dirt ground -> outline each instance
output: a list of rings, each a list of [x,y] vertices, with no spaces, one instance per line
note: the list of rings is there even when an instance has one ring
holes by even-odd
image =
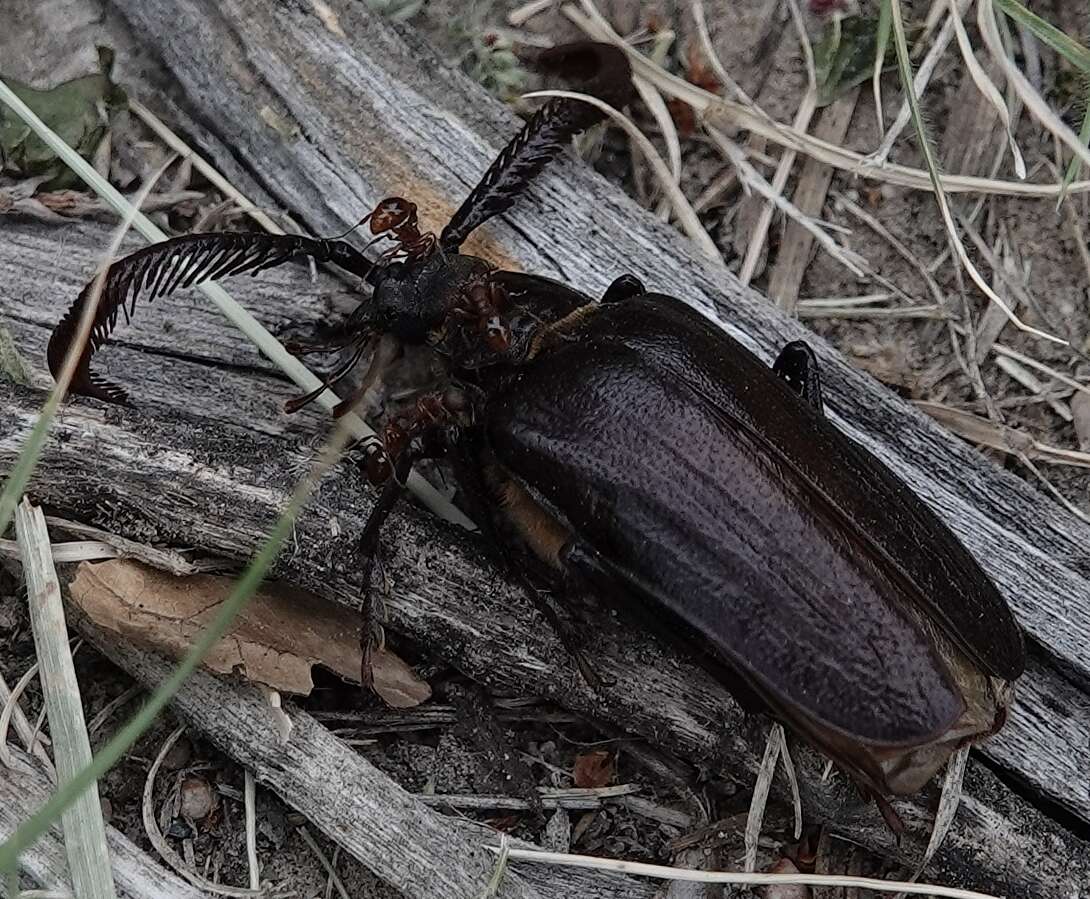
[[[841,239],[908,298],[894,298],[876,315],[814,317],[805,300],[860,297],[886,288],[853,275],[822,251],[813,252],[797,291],[810,326],[861,367],[905,397],[977,414],[999,434],[1001,425],[1048,447],[1090,452],[1090,413],[1084,396],[1037,370],[1041,391],[1035,393],[988,354],[978,364],[984,395],[974,386],[975,371],[959,362],[946,318],[906,316],[903,309],[935,303],[914,261],[928,268],[947,248],[933,195],[836,174],[820,217],[851,231]],[[544,786],[569,786],[597,762],[610,783],[638,783],[659,817],[614,803],[598,811],[547,814],[463,811],[525,837],[566,850],[661,862],[676,857],[679,838],[699,821],[743,810],[747,797],[721,797],[710,783],[699,796],[666,785],[640,765],[637,756],[583,724],[534,720],[503,719],[500,743],[520,755],[530,780]],[[1070,340],[1068,348],[1004,327],[998,341],[1081,383],[1090,373],[1090,262],[1085,241],[1090,225],[1086,195],[1071,198],[1058,214],[1053,201],[989,197],[975,221],[984,243],[1001,257],[1027,300],[1018,310],[1027,323]],[[176,849],[227,884],[246,884],[246,860],[241,817],[242,770],[215,750],[187,737],[171,752],[155,792],[161,826]],[[496,795],[507,791],[495,763],[496,748],[450,725],[417,727],[409,716],[380,733],[365,729],[366,715],[335,722],[369,759],[412,791]],[[785,5],[778,0],[707,4],[714,47],[728,72],[778,121],[792,121],[807,82],[803,55]],[[452,62],[476,73],[487,87],[508,98],[521,92],[531,79],[500,53],[511,39],[533,34],[558,43],[579,34],[557,11],[546,11],[515,32],[505,17],[517,4],[433,0],[409,18]],[[923,100],[947,173],[988,175],[1002,138],[953,49],[948,50]],[[329,896],[324,872],[297,829],[304,823],[271,795],[259,790],[259,850],[271,896]],[[615,1],[601,6],[621,33],[676,34],[666,50],[666,66],[678,74],[694,76],[700,58],[688,3]],[[147,849],[139,802],[149,767],[174,724],[169,718],[145,736],[100,788],[109,821]],[[0,673],[10,686],[20,678],[35,657],[16,565],[5,559],[0,574]],[[699,216],[734,271],[739,270],[759,203],[734,191],[721,196]],[[997,461],[1046,489],[1054,488],[1072,505],[1090,515],[1090,473],[1085,466],[1037,463],[1033,472],[1012,452],[984,447]],[[0,55],[2,74],[41,78],[45,71],[59,79],[90,71],[93,52],[63,53],[48,41],[34,40],[27,59]],[[596,167],[639,197],[656,202],[643,162],[633,159],[627,140],[613,129],[592,154]],[[87,646],[76,655],[89,719],[130,686],[126,676]],[[961,291],[957,270],[946,260],[934,270],[944,314],[977,331],[987,320],[988,301],[973,286]],[[1019,42],[1019,61],[1033,71],[1044,94],[1077,130],[1079,124],[1071,74],[1050,52],[1027,58]],[[683,137],[683,190],[695,199],[729,167],[698,132]],[[866,84],[859,94],[843,144],[865,154],[878,145],[882,134]],[[1053,139],[1025,114],[1016,132],[1031,172],[1056,165]],[[1038,12],[1074,35],[1090,36],[1090,5],[1054,0],[1037,5]],[[315,712],[357,713],[367,703],[330,677],[306,703]],[[205,185],[196,185],[206,194],[159,216],[178,230],[207,220],[222,199]],[[351,897],[395,895],[352,860],[341,855],[336,866]],[[785,247],[786,224],[777,216],[753,285],[766,290]],[[879,220],[910,257],[837,206],[832,195],[842,193]],[[429,678],[443,702],[458,708],[465,685],[450,672],[437,668]],[[211,810],[194,820],[178,811],[178,797],[208,788],[215,797]],[[895,145],[892,160],[921,168],[922,157],[910,126]],[[739,834],[703,843],[725,863],[736,861]],[[898,97],[892,74],[886,81],[884,121],[896,116]],[[42,701],[36,684],[30,684],[22,706],[33,721]],[[653,120],[640,108],[634,118],[664,151]],[[1000,285],[987,258],[972,247],[969,252],[987,277]],[[968,214],[976,198],[954,198],[958,214]],[[230,224],[234,212],[218,212],[216,225]],[[314,836],[330,858],[334,848],[315,832]],[[807,23],[816,38],[823,23],[811,17]],[[114,175],[133,163],[117,157]],[[916,2],[913,12],[921,18],[928,4]],[[1008,157],[999,177],[1012,177]],[[787,185],[790,196],[801,162]],[[111,719],[132,710],[132,700]],[[776,148],[750,147],[776,156]]]

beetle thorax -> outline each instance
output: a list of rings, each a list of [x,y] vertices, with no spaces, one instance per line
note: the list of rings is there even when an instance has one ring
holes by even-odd
[[[431,333],[442,326],[449,313],[460,300],[466,283],[484,275],[491,269],[487,262],[475,257],[437,252],[423,260],[389,264],[376,287],[372,299],[375,328],[409,343],[426,343]]]

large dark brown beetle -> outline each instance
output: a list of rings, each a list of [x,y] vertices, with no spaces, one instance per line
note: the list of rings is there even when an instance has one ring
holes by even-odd
[[[1005,601],[954,535],[888,468],[825,419],[815,357],[803,342],[786,346],[771,368],[681,300],[646,292],[633,276],[620,276],[599,301],[552,280],[497,269],[458,250],[473,229],[504,210],[572,136],[601,118],[591,106],[556,98],[541,108],[499,156],[438,237],[419,231],[414,205],[398,197],[382,201],[366,220],[372,233],[393,238],[393,247],[374,263],[344,241],[248,234],[195,234],[152,245],[111,265],[90,344],[82,355],[72,389],[104,400],[124,401],[123,391],[90,375],[89,359],[141,293],[150,299],[207,280],[270,267],[300,256],[338,264],[375,288],[347,321],[339,345],[354,347],[339,377],[367,346],[374,350],[363,388],[373,387],[403,346],[428,345],[445,361],[448,376],[388,417],[368,467],[373,481],[386,484],[362,539],[368,579],[381,528],[417,459],[448,459],[472,514],[505,557],[527,549],[550,571],[554,589],[590,587],[700,658],[736,692],[766,708],[846,768],[861,785],[879,796],[916,792],[959,746],[998,731],[1025,659],[1021,633]],[[544,53],[542,65],[580,73],[585,89],[619,108],[631,97],[630,67],[617,48],[581,43]],[[52,335],[49,365],[57,373],[89,293],[86,289]]]

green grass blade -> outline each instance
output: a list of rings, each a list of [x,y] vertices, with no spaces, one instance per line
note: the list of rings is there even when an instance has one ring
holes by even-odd
[[[994,0],[994,5],[1000,9],[1008,16],[1031,31],[1037,38],[1062,56],[1083,73],[1090,76],[1090,51],[1076,40],[1044,19],[1032,12],[1017,0]]]

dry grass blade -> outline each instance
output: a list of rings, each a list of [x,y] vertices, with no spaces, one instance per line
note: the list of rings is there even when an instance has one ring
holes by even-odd
[[[925,854],[913,878],[917,880],[943,843],[953,824],[962,793],[963,782],[971,745],[965,742],[949,759],[945,773],[940,801]]]
[[[886,893],[895,889],[910,894],[938,897],[942,899],[999,899],[999,897],[976,891],[936,885],[904,882],[865,877],[806,874],[779,874],[705,871],[591,856],[518,849],[509,849],[510,859],[530,862],[574,867],[648,877],[667,881],[764,886],[799,884],[825,888],[843,887],[878,891]],[[501,847],[489,846],[490,850],[498,853]]]
[[[781,747],[785,745],[782,726],[778,723],[771,726],[767,739],[764,755],[757,774],[746,822],[744,841],[745,848],[744,869],[748,874],[755,870],[759,836],[769,793],[774,776]]]
[[[81,695],[72,659],[59,582],[51,555],[49,536],[42,511],[24,498],[16,513],[16,533],[20,546],[29,607],[45,707],[48,713],[59,786],[69,783],[78,772],[91,762],[92,755],[84,717]],[[83,899],[111,899],[116,896],[97,784],[91,783],[61,816],[70,876],[75,894]]]
[[[1019,363],[1007,357],[1001,356],[995,361],[1001,370],[1044,401],[1066,422],[1072,422],[1073,414],[1067,403],[1048,395],[1048,387],[1031,374]]]
[[[14,762],[7,745],[9,728],[13,723],[17,733],[25,748],[35,756],[52,783],[56,785],[56,771],[45,747],[46,740],[30,724],[19,705],[19,696],[37,672],[36,662],[23,676],[13,689],[9,689],[4,679],[0,675],[0,736],[0,763],[9,768],[13,767]]]
[[[793,125],[796,130],[806,133],[817,107],[817,90],[813,54],[798,5],[797,0],[789,0],[789,5],[806,61],[808,77],[808,86],[799,105]],[[763,208],[753,228],[750,241],[739,273],[739,280],[746,285],[750,283],[757,269],[771,223],[775,206],[767,203]],[[794,150],[785,149],[777,166],[771,186],[773,191],[782,197],[798,154]]]
[[[914,401],[915,405],[953,433],[974,444],[1029,459],[1083,468],[1090,468],[1090,453],[1054,447],[1038,442],[1030,435],[1010,427],[999,425],[989,419],[939,403],[926,401]]]
[[[832,257],[858,277],[865,277],[865,260],[853,251],[846,249],[836,242],[824,227],[825,223],[816,221],[805,214],[779,192],[748,162],[742,149],[722,131],[705,123],[709,135],[734,166],[742,182],[768,200],[773,205],[808,231]]]
[[[794,149],[822,162],[861,177],[920,190],[933,190],[932,180],[927,171],[896,164],[878,164],[871,158],[797,130],[743,104],[721,98],[664,70],[624,43],[616,34],[590,0],[581,0],[582,11],[569,5],[562,8],[563,13],[590,37],[616,44],[626,50],[635,72],[646,78],[668,97],[681,100],[692,106],[707,124],[750,131],[783,147]],[[973,193],[1056,198],[1064,192],[1063,184],[1038,184],[981,177],[939,174],[939,180],[946,191],[953,193]],[[1070,184],[1069,192],[1090,193],[1090,179]]]
[[[918,97],[924,94],[934,72],[954,33],[954,25],[952,19],[956,18],[960,23],[960,17],[968,7],[971,0],[949,0],[954,11],[947,19],[917,71],[912,83],[914,93]],[[912,117],[911,104],[906,96],[894,122],[884,136],[878,148],[870,158],[880,165],[886,162],[893,147]],[[890,9],[892,15],[892,5]]]
[[[1006,133],[1009,148],[1013,156],[1016,174],[1019,179],[1025,179],[1027,173],[1024,159],[1013,134],[1011,119],[1006,103],[998,89],[992,82],[974,55],[956,0],[948,0],[951,21],[953,25],[959,49],[970,76],[982,95],[995,110],[998,115]]]

